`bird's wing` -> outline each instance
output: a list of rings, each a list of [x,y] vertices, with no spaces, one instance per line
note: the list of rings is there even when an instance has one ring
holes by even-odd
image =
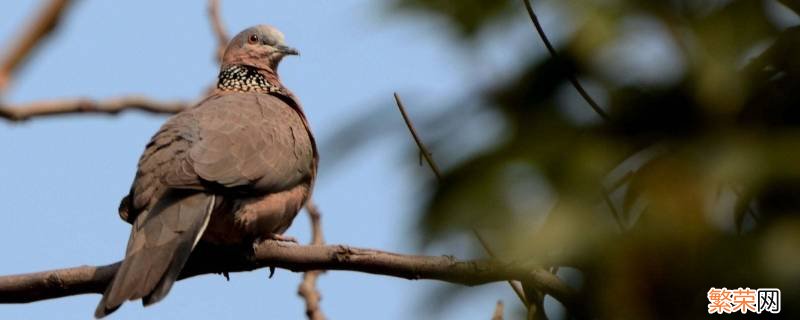
[[[280,98],[267,94],[246,93],[221,95],[208,100],[198,107],[197,118],[200,128],[200,139],[192,147],[188,154],[188,159],[194,173],[203,180],[212,182],[228,188],[243,189],[263,194],[287,190],[306,180],[311,176],[314,159],[314,154],[310,135],[300,114]]]
[[[136,219],[131,232],[125,257],[112,282],[107,288],[95,312],[95,317],[100,318],[114,311],[127,300],[143,299],[143,304],[148,305],[161,300],[169,291],[189,257],[194,246],[200,238],[208,223],[215,204],[215,196],[186,190],[171,190],[163,195],[153,207],[141,213]]]
[[[212,192],[238,191],[248,193],[263,194],[286,190],[312,177],[316,166],[316,153],[311,135],[301,115],[281,99],[271,95],[254,93],[238,93],[212,96],[194,108],[174,116],[154,135],[139,161],[139,168],[129,196],[121,204],[120,215],[126,220],[132,223],[140,211],[153,204],[163,192],[171,188],[200,190]]]
[[[200,125],[190,110],[181,113],[169,119],[151,139],[140,158],[136,175],[129,195],[122,202],[120,206],[120,214],[124,220],[133,223],[140,212],[151,206],[173,185],[180,185],[184,189],[203,190],[202,182],[194,172],[188,160],[188,153],[192,146],[199,138]]]

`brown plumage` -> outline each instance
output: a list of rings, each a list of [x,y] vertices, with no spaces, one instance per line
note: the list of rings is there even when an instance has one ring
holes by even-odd
[[[102,317],[114,311],[127,300],[142,299],[144,306],[157,302],[168,293],[198,241],[227,245],[248,244],[255,240],[273,237],[285,231],[310,195],[315,177],[318,158],[314,140],[300,105],[292,93],[280,83],[277,73],[278,65],[283,56],[298,53],[284,44],[283,35],[274,28],[262,25],[246,29],[231,40],[224,56],[217,88],[213,94],[194,107],[171,117],[151,139],[140,159],[137,173],[129,194],[122,200],[119,211],[122,218],[133,225],[123,263],[105,292],[95,312],[95,317]]]

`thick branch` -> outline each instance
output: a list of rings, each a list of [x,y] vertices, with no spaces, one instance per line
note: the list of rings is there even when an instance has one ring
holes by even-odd
[[[0,118],[4,118],[11,121],[20,121],[35,117],[60,115],[76,113],[93,113],[116,114],[122,111],[134,109],[159,114],[173,114],[189,107],[190,104],[183,102],[166,102],[156,101],[148,98],[136,96],[125,97],[101,101],[97,101],[89,99],[69,99],[37,102],[13,107],[0,104]]]
[[[36,18],[29,25],[24,28],[24,32],[8,52],[0,66],[0,93],[7,87],[14,72],[30,55],[32,51],[48,34],[54,30],[71,1],[67,0],[53,0],[43,6]]]
[[[272,266],[298,272],[314,270],[343,270],[390,276],[412,280],[425,279],[442,281],[470,286],[512,279],[534,284],[544,292],[551,295],[573,311],[580,307],[575,292],[550,272],[540,271],[529,263],[505,262],[494,260],[458,260],[449,256],[424,256],[406,255],[339,245],[317,246],[301,246],[272,241],[266,241],[255,247],[251,254],[244,254],[231,250],[214,250],[198,247],[183,272],[182,278],[211,273],[250,271],[263,267]],[[0,303],[24,303],[53,298],[90,293],[101,293],[118,269],[119,263],[97,267],[86,266],[27,274],[0,277]]]

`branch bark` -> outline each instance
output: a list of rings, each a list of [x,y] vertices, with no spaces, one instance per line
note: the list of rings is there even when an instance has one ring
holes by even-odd
[[[184,102],[163,102],[139,96],[130,96],[102,101],[98,101],[89,99],[63,99],[57,100],[36,102],[25,105],[11,107],[6,105],[0,104],[0,118],[4,118],[10,121],[20,121],[27,120],[33,117],[52,116],[76,113],[92,113],[109,114],[113,115],[125,110],[139,110],[159,114],[173,114],[189,107],[192,104]]]
[[[575,291],[551,273],[539,271],[532,263],[499,261],[494,259],[470,260],[458,260],[451,256],[428,256],[406,255],[376,250],[337,245],[320,246],[316,245],[302,246],[273,241],[265,241],[250,249],[248,254],[233,250],[198,246],[183,271],[181,279],[203,274],[214,273],[250,271],[265,267],[275,267],[300,272],[315,270],[333,270],[354,271],[414,280],[425,279],[442,281],[470,286],[512,279],[534,284],[542,291],[553,296],[571,310],[580,310],[581,306]],[[88,293],[102,293],[120,265],[120,262],[102,266],[87,266],[0,277],[0,303],[23,303]]]

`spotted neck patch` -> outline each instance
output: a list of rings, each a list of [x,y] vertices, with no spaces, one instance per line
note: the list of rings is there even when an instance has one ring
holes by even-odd
[[[268,82],[260,72],[255,68],[242,65],[233,65],[219,72],[217,88],[224,91],[249,92],[276,93],[281,92],[281,88]]]

